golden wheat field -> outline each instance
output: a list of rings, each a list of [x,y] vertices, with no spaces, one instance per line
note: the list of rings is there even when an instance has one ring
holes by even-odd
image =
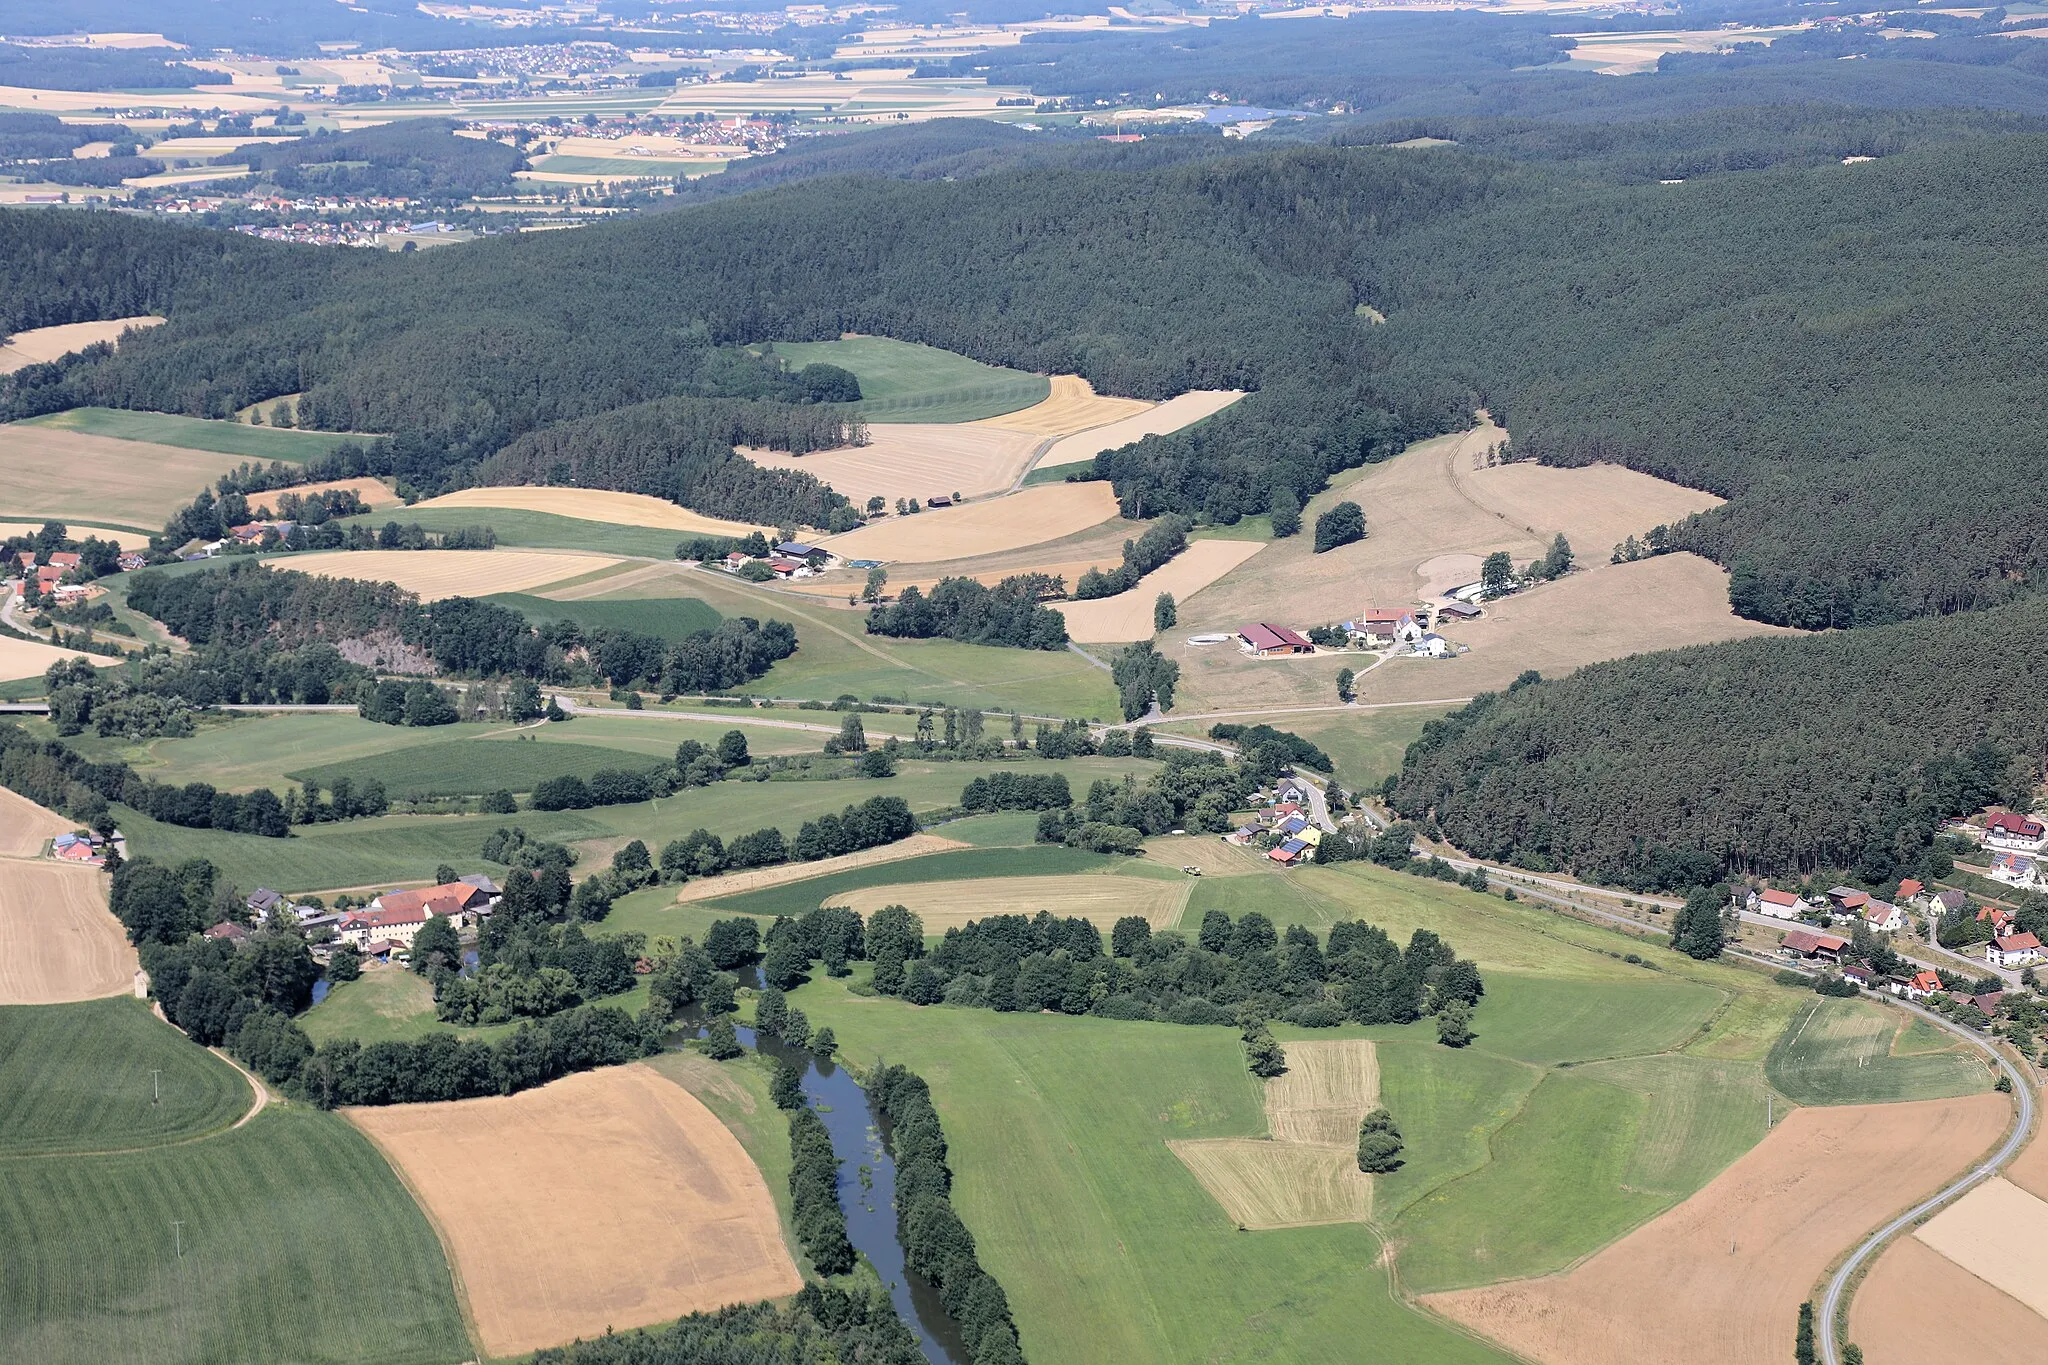
[[[546,486],[496,486],[464,489],[418,503],[419,508],[473,507],[531,511],[577,519],[721,537],[743,537],[758,530],[773,536],[774,528],[710,517],[652,496],[614,491]]]
[[[87,654],[10,636],[0,636],[0,681],[12,681],[41,675],[54,663],[75,658],[84,658],[97,667],[112,666],[120,661],[111,657]]]
[[[73,323],[26,330],[9,335],[4,345],[0,345],[0,375],[33,364],[48,362],[101,341],[118,343],[123,334],[131,328],[142,329],[162,324],[166,318],[154,315],[140,315],[116,320]]]
[[[1914,1232],[1914,1236],[1964,1269],[2048,1318],[2048,1202],[2005,1180],[1994,1178],[1971,1190]]]
[[[1067,436],[1055,443],[1037,463],[1042,468],[1074,464],[1093,459],[1096,454],[1136,442],[1146,436],[1171,434],[1230,406],[1244,396],[1239,390],[1197,391],[1179,395],[1128,417]]]
[[[980,420],[970,425],[1049,436],[1066,436],[1142,415],[1156,406],[1149,401],[1097,395],[1088,380],[1076,375],[1051,376],[1050,392],[1046,400],[1015,412]]]
[[[1858,1288],[1850,1307],[1849,1336],[1862,1346],[1873,1365],[1937,1359],[1967,1360],[1976,1365],[2035,1365],[2048,1358],[2048,1319],[1957,1265],[1913,1236],[1893,1241]]]
[[[1233,1222],[1249,1231],[1369,1221],[1372,1207],[1371,1178],[1358,1170],[1355,1150],[1284,1143],[1258,1139],[1213,1139],[1205,1140],[1169,1140],[1168,1145]]]
[[[399,505],[404,501],[393,489],[380,480],[372,477],[356,477],[294,486],[274,492],[255,495],[251,504],[260,510],[273,507],[275,499],[288,491],[304,497],[317,493],[340,491],[354,492],[372,511]]]
[[[125,550],[146,548],[150,537],[143,533],[76,522],[64,521],[67,533],[73,539],[92,537],[118,544]],[[33,535],[41,529],[43,522],[0,521],[0,539],[21,535]]]
[[[1034,486],[1004,497],[907,516],[892,516],[822,542],[842,558],[925,563],[967,558],[1044,543],[1096,526],[1119,515],[1116,497],[1106,482]]]
[[[850,907],[865,916],[886,905],[902,905],[919,914],[929,935],[994,915],[1034,915],[1042,909],[1060,916],[1083,918],[1107,931],[1122,917],[1142,916],[1155,928],[1169,928],[1179,921],[1192,889],[1193,880],[1167,881],[1095,874],[1008,877],[901,884],[837,891],[823,898],[832,905]]]
[[[48,518],[85,523],[112,521],[138,526],[161,525],[177,509],[220,476],[247,462],[247,457],[66,431],[18,423],[0,426],[0,505],[12,519]]]
[[[451,596],[485,596],[495,593],[525,591],[611,567],[621,562],[613,557],[594,554],[496,549],[492,550],[398,550],[324,551],[263,560],[267,567],[332,577],[394,583],[428,600]]]
[[[868,444],[798,455],[749,449],[740,452],[759,466],[809,473],[863,507],[870,497],[881,496],[892,506],[897,498],[927,500],[935,495],[975,498],[1010,489],[1027,468],[1040,439],[1029,432],[974,424],[921,424],[877,423],[868,426]]]
[[[1118,643],[1152,638],[1154,606],[1159,593],[1171,593],[1181,611],[1195,595],[1266,548],[1263,541],[1200,540],[1191,542],[1182,553],[1144,578],[1132,589],[1113,597],[1053,604],[1065,618],[1070,638],[1082,643]]]
[[[1361,1118],[1379,1102],[1379,1073],[1376,1050],[1370,1040],[1290,1041],[1285,1047],[1287,1072],[1266,1082],[1265,1106],[1272,1137],[1279,1142],[1345,1147],[1355,1152]]]
[[[122,926],[107,907],[105,875],[93,868],[24,860],[0,864],[0,1005],[54,1004],[130,993],[139,962]]]

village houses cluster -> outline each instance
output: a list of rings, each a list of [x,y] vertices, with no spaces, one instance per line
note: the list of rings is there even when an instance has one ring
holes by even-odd
[[[317,904],[297,904],[277,891],[261,887],[247,897],[246,906],[259,923],[281,918],[314,935],[326,930],[332,937],[314,946],[314,956],[322,960],[339,944],[349,945],[365,957],[386,962],[405,959],[417,934],[435,917],[445,917],[457,931],[479,927],[501,900],[501,890],[489,876],[474,874],[425,889],[385,891],[360,907],[330,909]],[[239,942],[249,935],[247,926],[225,919],[204,931],[207,937]]]

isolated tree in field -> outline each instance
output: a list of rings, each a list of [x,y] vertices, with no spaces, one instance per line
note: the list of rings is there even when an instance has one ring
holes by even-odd
[[[1273,489],[1269,503],[1272,532],[1275,538],[1287,538],[1298,534],[1301,526],[1301,500],[1291,487],[1281,486]]]
[[[1358,1163],[1360,1171],[1368,1173],[1389,1173],[1399,1168],[1403,1163],[1399,1155],[1403,1147],[1400,1132],[1389,1111],[1382,1107],[1369,1112],[1361,1122],[1358,1141]]]
[[[1555,579],[1569,572],[1573,564],[1573,551],[1566,537],[1560,532],[1555,538],[1540,567],[1541,576],[1546,579]]]
[[[888,577],[886,569],[879,567],[869,569],[861,595],[861,600],[872,603],[879,600],[886,585]]]
[[[886,499],[881,495],[874,495],[869,498],[865,505],[866,515],[870,517],[883,514],[887,507]]]
[[[848,753],[861,753],[867,750],[868,744],[860,716],[856,713],[849,713],[842,718],[841,729],[838,741],[840,751]]]
[[[1362,508],[1355,502],[1345,501],[1337,504],[1317,518],[1314,535],[1314,552],[1321,553],[1363,539],[1366,534],[1366,524]]]
[[[1336,694],[1341,703],[1350,704],[1355,698],[1355,673],[1351,668],[1346,667],[1339,670],[1335,680]]]
[[[1474,1036],[1471,1026],[1472,1007],[1462,1001],[1454,1001],[1446,1005],[1437,1015],[1437,1022],[1439,1042],[1447,1047],[1462,1048],[1470,1044]]]
[[[746,735],[741,730],[733,729],[725,733],[718,742],[716,752],[717,759],[728,768],[744,767],[751,763]]]
[[[1496,551],[1486,557],[1482,564],[1481,583],[1483,591],[1490,596],[1505,591],[1514,584],[1515,574],[1512,558],[1507,551]]]
[[[1673,919],[1671,946],[1677,951],[1699,960],[1711,960],[1721,955],[1724,943],[1721,909],[1725,897],[1715,888],[1700,888],[1692,893]]]
[[[1264,1078],[1271,1078],[1284,1073],[1287,1069],[1284,1051],[1262,1023],[1253,1030],[1248,1031],[1245,1042],[1248,1067],[1252,1074]]]
[[[440,971],[455,971],[461,966],[461,951],[459,937],[452,923],[446,916],[430,915],[414,937],[411,947],[411,967],[415,973],[430,978]]]
[[[1177,622],[1177,606],[1172,593],[1161,592],[1156,598],[1153,616],[1155,632],[1171,629]]]

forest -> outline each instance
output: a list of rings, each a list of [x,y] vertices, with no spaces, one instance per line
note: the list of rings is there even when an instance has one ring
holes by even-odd
[[[208,70],[171,60],[177,50],[166,48],[103,49],[75,47],[30,47],[0,42],[0,85],[50,90],[177,90],[230,84],[231,77],[225,72]]]
[[[1910,875],[1936,855],[1936,823],[1998,802],[2028,807],[2048,745],[2048,607],[2035,600],[1978,613],[1808,638],[1762,638],[1590,665],[1561,680],[1525,680],[1427,725],[1389,791],[1394,807],[1478,856],[1649,890],[1677,889],[1706,880],[1706,870],[1797,879],[1823,869],[1847,870],[1873,885]]]
[[[1045,650],[1062,649],[1068,641],[1064,618],[1058,612],[1038,604],[1038,575],[1023,575],[1003,579],[993,589],[967,576],[940,579],[927,596],[913,584],[904,590],[893,604],[872,607],[865,623],[868,634],[905,638],[945,638],[967,643]]]
[[[438,201],[459,201],[474,196],[509,193],[517,185],[512,172],[525,168],[525,158],[516,148],[493,140],[457,137],[451,120],[419,119],[376,125],[347,132],[318,131],[286,143],[250,143],[215,159],[219,165],[245,165],[286,192],[328,195],[387,195]]]

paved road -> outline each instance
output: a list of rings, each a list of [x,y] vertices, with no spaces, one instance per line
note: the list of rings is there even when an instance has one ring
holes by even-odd
[[[1903,1213],[1870,1235],[1848,1258],[1829,1281],[1819,1312],[1819,1352],[1824,1365],[1842,1365],[1836,1330],[1837,1317],[1843,1312],[1851,1281],[1858,1269],[1893,1237],[1974,1186],[1993,1176],[2023,1148],[2032,1136],[2036,1117],[2036,1105],[2032,1083],[1986,1038],[1915,1005],[1901,1001],[1897,1005],[1954,1034],[1989,1054],[2011,1083],[2018,1103],[2018,1120],[2008,1138],[1991,1157],[1936,1194]]]

